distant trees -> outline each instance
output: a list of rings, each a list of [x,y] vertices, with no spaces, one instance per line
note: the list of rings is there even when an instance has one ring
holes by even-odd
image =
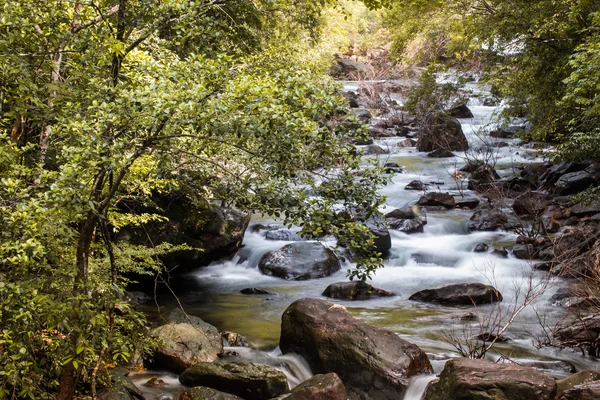
[[[599,112],[596,106],[598,102],[597,77],[598,38],[600,3],[588,0],[568,1],[481,0],[455,1],[409,1],[397,1],[387,15],[387,23],[396,35],[395,48],[398,58],[415,46],[423,52],[420,59],[426,62],[442,59],[451,60],[467,66],[481,67],[495,90],[509,101],[508,115],[527,117],[534,125],[534,136],[541,139],[558,140],[564,143],[561,154],[564,158],[577,159],[591,157],[598,159],[597,147],[598,133],[595,127]]]
[[[0,268],[0,397],[36,398],[56,395],[60,399],[72,399],[76,391],[93,391],[109,363],[126,363],[148,348],[144,316],[127,308],[124,296],[127,273],[155,273],[160,270],[159,256],[176,249],[167,245],[148,248],[113,242],[114,231],[128,225],[140,226],[161,216],[127,211],[122,202],[152,203],[152,194],[179,191],[200,205],[218,200],[247,210],[277,215],[287,224],[300,224],[305,235],[333,234],[341,237],[358,265],[351,275],[364,280],[381,264],[368,229],[351,216],[370,217],[382,201],[375,190],[383,181],[376,168],[363,168],[351,141],[366,134],[350,114],[331,83],[300,62],[290,43],[293,39],[307,35],[318,27],[321,3],[278,0],[261,2],[223,1],[157,1],[135,0],[64,1],[8,0],[0,6]]]

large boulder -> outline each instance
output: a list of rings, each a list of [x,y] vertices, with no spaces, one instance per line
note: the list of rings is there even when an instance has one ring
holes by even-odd
[[[495,169],[491,165],[483,163],[473,170],[469,176],[468,189],[476,191],[484,191],[488,190],[493,187],[495,180],[499,179],[500,177]]]
[[[553,333],[554,337],[560,342],[570,346],[586,349],[589,354],[593,356],[600,354],[600,346],[599,342],[600,336],[600,315],[583,316],[579,318],[566,320],[556,327]]]
[[[202,362],[191,366],[181,373],[179,380],[184,386],[204,386],[241,397],[247,400],[264,400],[273,398],[284,394],[288,389],[287,379],[284,373],[266,365],[257,365],[247,362],[220,362],[206,363]]]
[[[283,314],[280,347],[284,354],[292,352],[302,355],[307,361],[314,373],[336,372],[345,384],[350,399],[375,399],[382,400],[403,398],[412,376],[432,373],[432,369],[426,354],[416,346],[398,337],[395,333],[366,324],[353,318],[344,307],[318,299],[305,298],[292,303]]]
[[[340,378],[334,373],[329,373],[324,375],[320,374],[315,375],[309,379],[292,389],[289,394],[282,395],[276,399],[278,400],[347,400],[348,396],[344,385]]]
[[[437,207],[435,206],[443,207],[449,209],[454,208],[456,203],[454,197],[448,193],[434,192],[427,193],[419,199],[418,204],[422,206],[432,206]]]
[[[232,394],[216,390],[208,387],[200,386],[195,386],[197,387],[188,388],[180,395],[179,400],[245,400],[240,397]]]
[[[564,392],[560,395],[559,400],[596,400],[600,399],[600,381],[595,381],[597,382],[592,382],[583,384],[575,387]]]
[[[479,359],[456,358],[448,361],[439,377],[438,381],[429,386],[426,393],[425,400],[554,400],[557,392],[557,386],[554,379],[532,368],[513,364],[505,364]]]
[[[475,305],[492,303],[502,301],[502,294],[492,286],[480,283],[463,283],[461,284],[454,284],[435,289],[426,289],[415,293],[409,297],[409,300],[437,303],[448,305]]]
[[[180,373],[186,368],[199,362],[210,362],[218,360],[219,355],[223,353],[223,341],[221,335],[215,327],[209,324],[197,324],[186,322],[180,323],[171,323],[158,327],[151,331],[151,335],[160,340],[159,346],[154,350],[154,354],[151,360],[152,364],[176,373]]]
[[[579,385],[597,381],[600,381],[600,372],[593,370],[585,370],[576,373],[565,378],[557,381],[559,395],[563,392],[573,388]]]
[[[288,280],[305,280],[326,277],[340,270],[341,264],[339,260],[332,251],[321,244],[317,242],[296,242],[284,246],[278,251],[268,253],[263,257],[259,263],[259,269],[264,274],[281,278]]]
[[[451,151],[466,151],[469,147],[468,142],[462,130],[461,124],[457,119],[442,112],[432,115],[430,123],[425,124],[420,131],[417,143],[417,150],[421,152],[429,152],[438,149],[443,149]]]
[[[321,295],[334,299],[351,300],[365,300],[378,297],[389,297],[394,296],[394,294],[385,290],[373,287],[363,282],[337,282],[329,285]]]
[[[366,73],[373,70],[373,67],[369,65],[359,63],[350,59],[340,57],[336,55],[336,63],[332,67],[329,74],[336,78],[343,79],[356,79],[357,75],[361,73]]]
[[[468,107],[466,103],[462,102],[459,103],[454,105],[454,106],[444,112],[449,115],[456,118],[473,118],[474,116],[470,109]]]
[[[117,235],[115,240],[152,247],[164,243],[175,245],[188,245],[191,249],[174,252],[164,258],[164,262],[168,265],[178,265],[174,272],[182,273],[225,257],[232,256],[241,247],[245,232],[250,220],[250,215],[231,208],[216,206],[199,207],[183,195],[172,195],[155,199],[158,209],[150,208],[146,209],[133,205],[129,207],[140,213],[154,213],[165,217],[165,221],[155,221],[146,223],[143,228],[122,228]]]
[[[470,231],[492,231],[503,228],[507,225],[508,221],[506,214],[499,210],[480,209],[475,212],[470,219],[469,225],[468,226]]]
[[[561,176],[556,182],[554,186],[555,190],[558,195],[569,195],[577,193],[582,191],[588,188],[594,181],[594,177],[588,173],[584,171],[577,171],[579,172],[568,173]]]
[[[531,216],[535,217],[541,215],[544,211],[548,205],[548,202],[543,194],[539,192],[533,192],[529,191],[517,197],[514,202],[512,208],[516,215],[521,216]]]

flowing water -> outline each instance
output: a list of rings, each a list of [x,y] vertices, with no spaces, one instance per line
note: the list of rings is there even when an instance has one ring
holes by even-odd
[[[497,306],[451,307],[409,301],[408,297],[416,291],[461,282],[477,282],[492,283],[503,295],[502,307],[505,311],[520,303],[519,291],[528,285],[531,267],[527,262],[513,258],[499,258],[483,253],[473,253],[474,246],[483,242],[493,247],[503,247],[514,243],[516,234],[503,231],[469,233],[467,226],[472,211],[451,210],[440,212],[428,212],[424,233],[408,235],[392,230],[392,248],[385,261],[385,268],[378,271],[372,282],[374,286],[396,293],[395,297],[352,302],[336,301],[346,307],[353,316],[371,324],[394,331],[403,338],[418,345],[429,354],[436,373],[441,371],[445,360],[458,354],[452,345],[442,339],[449,334],[460,334],[478,331],[475,322],[465,327],[460,317],[476,311],[481,317],[494,314]],[[249,230],[244,238],[244,247],[234,259],[201,268],[172,283],[187,313],[199,316],[219,329],[241,333],[254,349],[236,349],[237,358],[268,364],[285,371],[292,387],[312,374],[303,359],[281,355],[277,348],[279,340],[281,316],[286,307],[295,300],[305,297],[319,297],[328,284],[345,280],[345,268],[330,277],[308,281],[288,281],[263,275],[256,266],[264,254],[278,249],[289,242],[266,240],[263,235]],[[403,189],[409,182],[416,179],[426,182],[435,182],[432,189],[468,197],[477,195],[459,187],[449,175],[465,164],[465,157],[458,155],[452,158],[428,158],[414,148],[402,148],[397,145],[401,137],[376,140],[381,147],[390,149],[390,155],[381,156],[380,162],[394,162],[405,167],[404,173],[395,175],[389,185],[380,190],[387,198],[385,213],[398,207],[414,204],[423,193]],[[557,278],[553,286],[538,298],[534,306],[523,311],[506,333],[511,341],[498,344],[490,358],[505,357],[516,360],[565,360],[580,369],[590,368],[592,361],[568,350],[538,349],[534,346],[534,335],[540,330],[537,315],[542,315],[550,322],[560,317],[560,309],[550,306],[549,297],[564,283]],[[481,156],[498,140],[481,133],[482,128],[490,124],[499,107],[481,106],[474,96],[468,104],[475,118],[461,120],[462,127],[476,156],[478,149],[485,149]],[[542,161],[543,152],[518,146],[518,140],[501,139],[509,145],[492,151],[500,176],[512,176],[519,165]],[[432,376],[415,377],[404,400],[419,400]],[[240,294],[240,290],[248,287],[261,288],[274,294],[249,296]],[[173,298],[167,295],[159,301],[166,307],[177,307]],[[542,283],[546,275],[533,275],[533,284]],[[253,222],[275,222],[262,217],[256,217]],[[568,372],[552,371],[554,375],[566,375]],[[346,83],[346,89],[353,89],[352,83]],[[470,86],[475,91],[480,90],[474,85]]]

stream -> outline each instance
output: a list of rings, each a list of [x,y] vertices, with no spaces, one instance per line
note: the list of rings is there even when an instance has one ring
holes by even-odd
[[[333,300],[347,308],[354,317],[373,325],[390,330],[423,349],[430,357],[435,373],[439,373],[447,359],[458,356],[457,349],[442,339],[450,333],[461,334],[464,314],[476,312],[482,316],[492,314],[497,305],[473,307],[453,307],[409,301],[407,297],[420,290],[464,282],[482,282],[494,285],[504,297],[501,307],[506,310],[520,303],[519,289],[527,285],[531,264],[513,257],[500,258],[487,253],[473,253],[478,243],[486,243],[492,248],[511,247],[517,237],[515,233],[502,231],[488,232],[469,232],[467,225],[473,211],[455,210],[428,213],[424,232],[411,235],[391,230],[392,248],[384,260],[385,268],[378,270],[370,284],[397,294],[393,297],[350,302]],[[227,348],[236,358],[271,365],[285,372],[292,387],[311,376],[310,368],[302,358],[282,354],[278,349],[281,316],[288,305],[299,298],[308,297],[325,298],[320,295],[329,284],[346,280],[347,265],[330,277],[306,281],[288,281],[263,275],[257,268],[259,260],[268,252],[277,250],[290,242],[265,240],[264,233],[254,233],[249,229],[245,236],[244,246],[233,259],[204,267],[173,281],[172,286],[187,313],[200,317],[223,331],[234,331],[245,337],[251,348]],[[390,184],[380,190],[387,198],[384,214],[398,207],[415,204],[424,192],[403,190],[409,182],[418,179],[424,182],[436,182],[430,189],[450,193],[456,196],[477,197],[476,193],[466,189],[467,181],[462,182],[464,189],[459,190],[450,175],[466,163],[464,156],[448,158],[429,158],[412,147],[399,147],[397,143],[405,138],[394,137],[374,140],[377,144],[391,153],[379,156],[380,165],[390,161],[404,167],[404,173],[394,175]],[[580,370],[594,368],[594,361],[570,350],[535,347],[534,339],[539,330],[538,315],[542,315],[550,325],[561,316],[561,308],[551,306],[550,298],[564,283],[561,278],[555,278],[551,286],[529,307],[521,313],[507,331],[508,343],[498,343],[488,357],[493,360],[502,357],[521,362],[534,361],[548,362],[549,374],[558,377],[570,375],[569,371],[555,366],[554,361],[563,361]],[[497,139],[481,134],[481,129],[491,123],[499,108],[480,105],[478,96],[472,96],[468,105],[475,118],[459,120],[474,154],[486,143],[492,146],[500,140],[509,146],[494,149],[497,170],[501,177],[515,175],[517,166],[543,161],[543,151],[519,145],[519,139]],[[146,372],[130,376],[149,398],[158,399],[174,398],[182,389],[174,375]],[[414,378],[403,400],[420,400],[432,375]],[[168,385],[160,390],[147,388],[142,384],[158,374]],[[159,303],[166,309],[178,307],[172,295],[160,294]],[[250,287],[264,289],[273,295],[242,295],[239,290]],[[541,283],[546,277],[543,272],[534,274],[533,284]],[[276,223],[276,221],[256,216],[251,223]],[[345,90],[357,90],[358,84],[354,82],[344,82]],[[469,84],[467,88],[477,95],[483,92],[476,84]],[[419,262],[414,257],[414,253],[420,253]],[[149,309],[150,318],[156,310]],[[477,330],[475,321],[470,328]]]

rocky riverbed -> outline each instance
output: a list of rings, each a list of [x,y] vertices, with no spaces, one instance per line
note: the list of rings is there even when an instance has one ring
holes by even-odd
[[[390,184],[380,190],[388,197],[382,219],[367,222],[385,259],[385,268],[377,273],[370,287],[343,283],[350,262],[341,263],[327,248],[335,243],[326,238],[320,243],[302,241],[295,228],[286,229],[266,217],[254,216],[249,224],[246,217],[233,211],[217,211],[223,222],[209,228],[209,234],[190,232],[201,240],[216,239],[220,257],[231,253],[243,244],[236,254],[174,278],[172,287],[190,317],[167,311],[180,306],[169,293],[159,293],[160,319],[156,307],[147,307],[148,314],[163,325],[153,332],[164,340],[150,365],[177,373],[186,386],[211,386],[207,388],[184,389],[173,375],[132,375],[146,398],[178,397],[194,399],[346,398],[381,399],[476,399],[478,392],[509,399],[584,399],[599,391],[596,383],[568,384],[554,378],[566,378],[576,371],[597,369],[599,321],[593,314],[597,294],[576,283],[598,271],[600,206],[574,203],[569,196],[599,182],[600,167],[590,163],[548,164],[544,150],[512,136],[528,128],[524,120],[500,127],[491,121],[499,106],[488,105],[489,93],[474,84],[469,86],[471,100],[460,110],[436,119],[435,138],[424,139],[414,118],[394,109],[368,111],[357,82],[344,85],[364,122],[371,124],[372,141],[356,146],[394,174]],[[484,361],[456,358],[461,352],[480,351],[492,343]],[[185,254],[186,266],[201,258],[196,254]],[[401,103],[402,97],[393,93],[387,97]],[[595,375],[589,373],[581,382],[593,381]],[[574,352],[564,344],[583,350]]]

